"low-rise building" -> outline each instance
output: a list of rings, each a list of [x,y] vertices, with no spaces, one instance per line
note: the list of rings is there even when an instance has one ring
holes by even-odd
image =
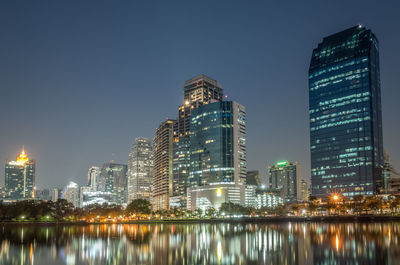
[[[256,198],[257,196],[256,203],[256,208],[259,209],[267,207],[265,208],[274,208],[280,205],[284,205],[284,201],[282,197],[281,190],[277,190],[262,188],[264,187],[258,187],[256,191]]]
[[[209,208],[213,208],[218,210],[223,203],[228,202],[237,204],[244,205],[245,201],[244,194],[245,185],[237,185],[233,183],[226,183],[222,182],[220,183],[212,183],[208,185],[189,188],[188,189],[187,209],[193,211],[199,208],[204,211]]]

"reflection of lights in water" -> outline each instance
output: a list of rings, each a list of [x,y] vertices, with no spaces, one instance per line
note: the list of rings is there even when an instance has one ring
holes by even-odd
[[[32,242],[30,245],[30,264],[32,264],[33,265],[34,263],[33,246]]]
[[[220,239],[217,244],[217,252],[218,262],[221,263],[222,255],[222,247]]]
[[[339,238],[337,234],[336,236],[336,249],[338,252],[339,248]]]

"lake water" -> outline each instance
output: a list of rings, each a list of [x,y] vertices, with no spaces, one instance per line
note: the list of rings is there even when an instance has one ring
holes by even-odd
[[[123,264],[225,264],[300,264],[400,264],[400,223],[355,223],[337,224],[313,223],[247,224],[171,224],[117,225],[119,224],[82,226],[76,225],[0,225],[0,265],[30,264],[49,265],[66,264],[70,265],[93,264],[108,264],[112,265]]]

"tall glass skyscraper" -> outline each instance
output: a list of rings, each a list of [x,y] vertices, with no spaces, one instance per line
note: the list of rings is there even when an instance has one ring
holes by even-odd
[[[189,167],[190,128],[190,122],[191,112],[195,109],[203,105],[218,101],[222,101],[223,97],[223,90],[221,85],[215,80],[205,75],[200,75],[187,80],[184,84],[184,94],[183,105],[179,106],[178,111],[178,117],[174,127],[173,166],[173,196],[180,198],[182,204],[184,204],[186,193],[186,188],[188,187]]]
[[[187,209],[194,210],[198,208],[204,210],[211,207],[217,209],[225,202],[231,202],[245,205],[245,200],[246,164],[246,117],[245,108],[241,105],[232,101],[224,101],[206,104],[198,108],[192,110],[190,126],[190,152],[189,185],[187,197]]]
[[[115,203],[116,204],[121,205],[126,202],[126,198],[127,176],[127,165],[123,164],[118,164],[111,161],[110,163],[106,163],[102,166],[100,178],[104,184],[104,189],[100,189],[100,191],[109,192],[112,194],[112,199],[111,203]]]
[[[380,84],[379,55],[379,47],[377,38],[370,30],[358,25],[325,38],[313,51],[309,71],[309,104],[312,186],[312,194],[318,196],[328,196],[334,193],[339,193],[345,196],[364,195],[369,195],[379,192],[382,184],[381,168],[383,164],[383,151]]]
[[[229,182],[237,184],[245,184],[246,178],[246,121],[245,110],[243,106],[233,101],[225,101],[207,104],[192,111],[190,130],[190,156],[189,185],[193,187],[207,185],[213,183]]]
[[[152,157],[152,149],[151,142],[148,138],[140,137],[135,139],[131,151],[129,155],[128,172],[128,194],[127,196],[129,204],[132,200],[139,199],[145,199],[151,201],[152,171],[153,164]]]

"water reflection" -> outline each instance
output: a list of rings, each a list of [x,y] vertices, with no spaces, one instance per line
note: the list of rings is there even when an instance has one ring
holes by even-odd
[[[304,223],[283,223],[281,224],[189,224],[117,225],[59,226],[44,226],[36,225],[26,226],[4,225],[0,226],[0,264],[8,265],[21,264],[66,264],[70,265],[91,264],[231,264],[368,264],[399,264],[400,258],[400,223],[360,223],[338,224]]]

